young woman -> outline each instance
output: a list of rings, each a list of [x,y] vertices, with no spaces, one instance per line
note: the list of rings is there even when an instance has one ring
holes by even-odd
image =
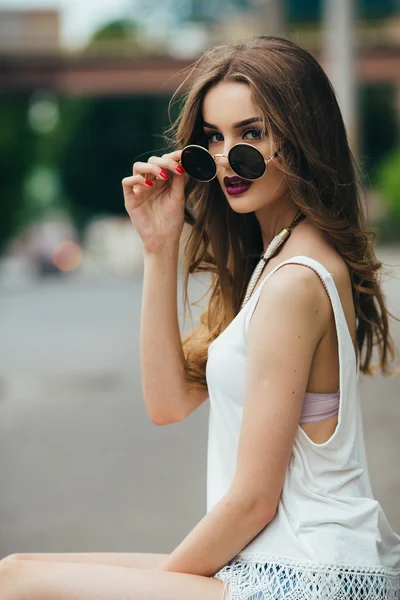
[[[206,400],[210,401],[207,514],[170,555],[127,554],[21,555],[5,558],[0,569],[1,600],[220,600],[224,598],[246,600],[398,600],[400,596],[400,537],[393,532],[371,489],[365,453],[358,387],[359,371],[370,376],[373,345],[377,347],[380,369],[387,373],[395,352],[388,328],[388,313],[379,282],[381,264],[373,253],[373,233],[366,228],[360,200],[357,172],[333,89],[321,67],[310,54],[288,40],[264,36],[240,44],[216,47],[201,57],[187,76],[183,107],[173,130],[177,150],[133,164],[133,175],[122,180],[126,210],[143,241],[145,265],[141,333],[143,389],[149,415],[156,425],[181,421]],[[210,301],[196,328],[181,341],[177,312],[178,249],[185,220],[191,229],[186,242],[185,287],[190,273],[206,270],[213,275]]]

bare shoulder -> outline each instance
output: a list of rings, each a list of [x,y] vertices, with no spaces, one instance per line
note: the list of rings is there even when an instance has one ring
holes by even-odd
[[[260,293],[255,305],[254,315],[250,318],[249,332],[259,332],[261,327],[266,324],[272,332],[275,322],[280,322],[278,334],[285,328],[291,329],[296,328],[300,325],[319,338],[324,334],[330,314],[329,300],[327,301],[322,282],[312,269],[306,268],[302,265],[293,263],[285,265],[278,269],[269,277]]]
[[[265,284],[260,294],[260,303],[265,306],[266,310],[279,305],[283,308],[297,309],[305,314],[311,310],[317,311],[323,322],[323,329],[331,322],[332,312],[331,303],[318,274],[311,268],[306,265],[295,263],[288,263],[277,269]],[[299,230],[296,237],[290,238],[283,252],[274,258],[268,270],[272,270],[281,263],[296,256],[306,256],[318,262],[331,273],[346,313],[351,311],[351,283],[349,271],[345,261],[335,249],[331,246],[322,233],[315,226],[305,223],[299,225]]]
[[[320,317],[324,315],[328,316],[329,308],[324,289],[323,284],[315,271],[302,264],[296,263],[289,263],[276,270],[273,274],[265,283],[259,297],[259,302],[260,306],[259,313],[272,311],[276,314],[281,315],[287,311],[298,318],[305,318],[312,319],[315,310],[319,311]]]
[[[305,293],[315,291],[319,289],[321,284],[319,275],[315,270],[304,264],[295,262],[283,265],[284,268],[280,267],[269,280],[266,284],[269,289],[285,289],[296,286],[296,291],[305,288]],[[329,252],[324,253],[322,252],[310,252],[302,254],[318,262],[330,272],[338,288],[343,288],[350,283],[350,277],[348,268],[344,260],[337,253]]]
[[[322,264],[331,274],[339,295],[340,301],[346,317],[347,323],[354,342],[355,340],[356,320],[355,307],[353,297],[352,282],[350,272],[345,260],[333,246],[325,234],[315,226],[306,220],[299,225],[299,231],[297,233],[297,237],[293,236],[291,248],[288,244],[287,250],[291,253],[288,258],[297,255],[305,255],[310,257]],[[326,308],[330,317],[330,325],[332,331],[333,329],[332,316],[332,308],[328,295],[324,293]],[[318,281],[318,275],[305,267],[302,268],[309,271],[314,277]],[[302,231],[300,227],[303,226]],[[296,230],[292,233],[295,234]]]
[[[287,255],[282,257],[281,261],[295,256],[304,255],[309,257],[317,261],[331,273],[337,287],[343,290],[351,283],[349,271],[346,263],[343,258],[331,244],[323,232],[306,220],[298,226],[298,231],[294,231],[287,245]],[[289,268],[298,266],[298,270],[307,271],[312,279],[318,280],[318,275],[314,274],[311,269],[301,265],[289,265],[284,268]],[[279,269],[278,272],[284,271],[284,269]]]

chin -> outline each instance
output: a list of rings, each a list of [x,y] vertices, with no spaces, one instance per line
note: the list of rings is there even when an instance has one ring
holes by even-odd
[[[240,214],[248,214],[254,212],[254,207],[250,207],[247,205],[236,206],[232,206],[232,204],[230,204],[231,208],[235,213]]]
[[[268,202],[263,201],[259,200],[258,203],[255,198],[245,192],[244,194],[236,196],[231,196],[225,193],[225,197],[233,211],[239,214],[245,214],[253,212],[259,210],[265,206]]]

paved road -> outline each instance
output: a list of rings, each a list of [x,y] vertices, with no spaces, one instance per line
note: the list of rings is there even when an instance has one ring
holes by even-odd
[[[121,551],[170,552],[205,514],[206,454],[208,408],[205,404],[183,423],[159,428],[150,423],[144,408],[140,382],[139,345],[139,328],[142,282],[140,274],[130,281],[86,282],[77,280],[44,280],[11,290],[0,290],[0,557],[13,552],[58,551]],[[400,413],[399,379],[377,378],[361,383],[367,446],[374,489],[393,527],[400,532],[400,478],[399,473],[400,443],[398,432]],[[398,265],[394,271],[397,279],[387,280],[385,286],[392,310],[400,306],[400,252],[380,251],[381,259]],[[206,290],[205,281],[199,277],[191,286],[191,299],[199,298]],[[400,346],[400,327],[393,330]]]

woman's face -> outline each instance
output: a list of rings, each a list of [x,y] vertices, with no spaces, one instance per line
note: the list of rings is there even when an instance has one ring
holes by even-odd
[[[207,92],[203,101],[203,113],[204,131],[208,139],[208,150],[212,155],[221,154],[227,156],[231,147],[235,144],[244,142],[252,145],[260,151],[264,158],[269,158],[277,149],[263,130],[258,107],[253,103],[249,86],[245,84],[236,82],[220,82]],[[283,174],[277,167],[273,158],[268,164],[266,172],[261,178],[252,182],[249,187],[236,187],[230,184],[226,178],[237,177],[236,173],[232,170],[227,159],[222,157],[217,157],[217,179],[232,209],[239,213],[246,213],[259,210],[268,205],[282,204],[288,190]]]

